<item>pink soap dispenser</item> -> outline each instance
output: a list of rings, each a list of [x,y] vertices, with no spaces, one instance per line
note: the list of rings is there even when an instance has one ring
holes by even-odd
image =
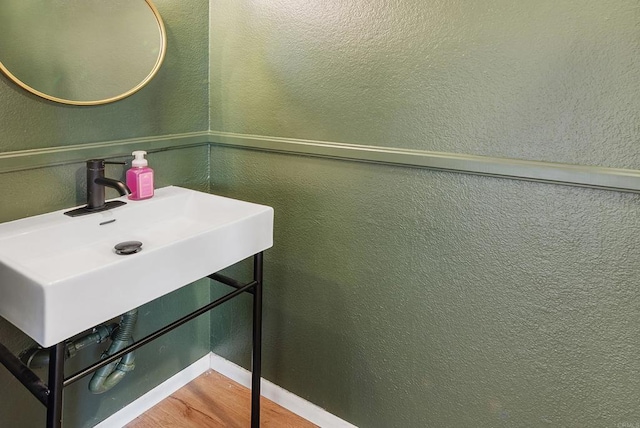
[[[135,151],[131,154],[135,157],[132,163],[132,168],[129,169],[126,174],[126,183],[131,191],[129,198],[131,200],[141,200],[151,198],[154,194],[154,173],[152,169],[148,167],[148,161],[144,156],[148,153],[144,151]]]

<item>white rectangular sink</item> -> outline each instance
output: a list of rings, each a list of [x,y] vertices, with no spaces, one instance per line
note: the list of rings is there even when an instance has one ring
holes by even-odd
[[[51,346],[85,330],[271,247],[273,232],[273,208],[171,186],[156,190],[155,197],[141,202],[119,198],[128,204],[111,210],[74,218],[63,215],[68,209],[0,224],[0,314],[44,347]],[[124,241],[139,241],[143,244],[140,252],[128,255],[117,255],[113,246]]]

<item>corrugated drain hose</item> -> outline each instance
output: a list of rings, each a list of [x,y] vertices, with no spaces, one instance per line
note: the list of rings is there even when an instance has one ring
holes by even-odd
[[[89,384],[89,391],[95,394],[101,394],[111,389],[123,379],[127,372],[132,371],[135,367],[135,357],[134,352],[130,352],[121,358],[97,370],[92,377]],[[123,349],[133,342],[132,335],[135,324],[137,320],[138,309],[134,309],[123,314],[118,329],[108,350],[101,356],[105,358]]]

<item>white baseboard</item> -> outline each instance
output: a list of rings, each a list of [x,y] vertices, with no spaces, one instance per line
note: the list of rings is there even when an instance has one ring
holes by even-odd
[[[261,395],[266,398],[322,428],[357,428],[357,427],[343,420],[314,404],[302,398],[297,396],[275,384],[263,378],[261,381]],[[234,381],[246,387],[250,388],[251,384],[251,372],[215,354],[211,353],[211,362],[210,367],[214,370]]]
[[[95,428],[109,428],[122,427],[130,422],[160,402],[210,369],[210,354],[207,354],[183,370],[179,372],[156,387],[134,401],[95,426]]]
[[[210,353],[156,387],[111,416],[95,426],[97,428],[107,428],[122,427],[130,422],[202,374],[211,369],[246,387],[250,388],[251,382],[251,372],[215,354]],[[316,405],[293,394],[267,380],[261,379],[261,395],[322,428],[357,428],[357,427],[339,418]]]

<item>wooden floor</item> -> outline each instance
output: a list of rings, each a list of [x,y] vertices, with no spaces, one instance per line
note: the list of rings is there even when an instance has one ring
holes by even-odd
[[[250,426],[250,391],[246,388],[214,371],[209,371],[179,390],[127,425],[126,428],[157,428],[161,427],[182,428],[198,428],[203,427],[246,428]],[[261,405],[261,428],[317,428],[317,426],[283,408],[262,396]]]

